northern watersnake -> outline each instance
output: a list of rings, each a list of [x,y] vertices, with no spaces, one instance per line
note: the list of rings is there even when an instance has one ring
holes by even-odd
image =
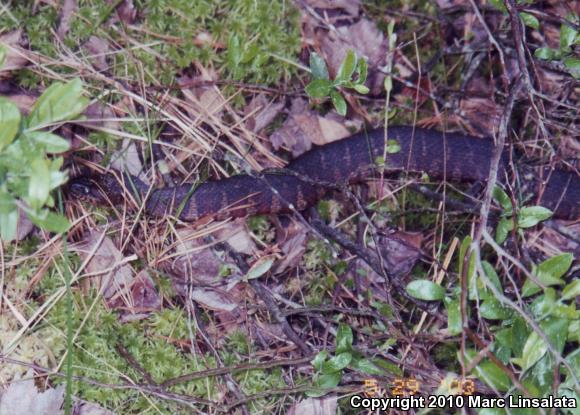
[[[292,161],[285,167],[296,175],[263,172],[257,176],[241,174],[225,179],[205,182],[193,190],[191,184],[153,189],[135,177],[110,173],[77,177],[71,181],[69,188],[73,195],[80,198],[88,198],[98,203],[107,202],[117,204],[123,200],[126,188],[145,202],[145,212],[151,216],[178,215],[182,221],[195,221],[208,216],[220,219],[259,214],[289,213],[294,208],[301,210],[316,203],[326,193],[327,188],[315,185],[315,182],[333,183],[339,185],[361,181],[374,171],[384,152],[385,137],[383,128],[367,132],[362,132],[341,140],[313,148]],[[494,148],[493,140],[473,137],[457,133],[443,133],[433,130],[400,126],[388,128],[388,138],[397,142],[400,147],[398,152],[388,153],[384,164],[387,171],[425,172],[432,179],[459,182],[487,181],[490,168],[490,162]],[[580,181],[577,173],[546,167],[533,167],[524,165],[518,168],[525,195],[531,196],[530,203],[537,203],[552,210],[556,218],[578,218],[580,214]],[[509,152],[506,148],[502,153],[498,174],[498,181],[504,181],[509,170]]]

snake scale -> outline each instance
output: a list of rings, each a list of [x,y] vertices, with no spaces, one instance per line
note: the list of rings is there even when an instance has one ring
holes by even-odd
[[[71,181],[69,189],[75,197],[99,203],[121,204],[127,190],[145,201],[145,211],[149,216],[158,217],[173,215],[184,221],[196,221],[210,216],[219,219],[259,214],[288,213],[294,209],[302,210],[314,204],[325,195],[329,188],[315,183],[320,182],[341,185],[362,181],[371,174],[378,175],[376,164],[384,154],[385,136],[383,128],[366,132],[362,132],[341,140],[315,147],[290,162],[285,169],[296,174],[283,174],[265,171],[255,175],[240,174],[226,179],[205,182],[194,189],[191,184],[153,189],[135,177],[112,173],[80,176]],[[387,171],[424,172],[432,179],[454,182],[485,182],[488,178],[494,146],[493,139],[473,137],[457,133],[442,133],[434,130],[401,126],[388,128],[388,138],[398,143],[399,151],[387,154],[384,166]],[[555,218],[577,219],[580,215],[580,184],[578,173],[547,167],[534,167],[520,163],[518,169],[521,186],[519,196],[528,199],[527,204],[539,204],[552,210]],[[509,170],[509,149],[502,151],[498,172],[498,182],[504,182]]]

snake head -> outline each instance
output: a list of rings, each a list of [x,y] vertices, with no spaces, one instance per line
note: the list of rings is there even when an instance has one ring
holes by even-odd
[[[114,174],[97,174],[99,175],[80,176],[73,179],[68,183],[67,190],[68,194],[77,199],[80,200],[102,205],[105,204],[115,204],[123,202],[124,193],[123,186]]]

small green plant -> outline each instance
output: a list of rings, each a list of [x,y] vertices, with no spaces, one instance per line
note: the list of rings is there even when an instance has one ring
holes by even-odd
[[[532,275],[543,284],[544,290],[530,279],[526,280],[521,289],[522,299],[538,295],[526,308],[526,313],[546,336],[540,335],[536,329],[532,329],[517,310],[505,304],[500,297],[506,293],[499,276],[491,263],[482,260],[482,271],[476,272],[474,255],[468,256],[472,238],[468,236],[463,241],[459,249],[458,274],[467,279],[467,314],[476,310],[480,317],[491,322],[490,333],[494,336],[492,354],[505,365],[513,364],[520,368],[519,379],[536,397],[544,397],[554,393],[552,389],[555,373],[563,375],[565,380],[559,385],[558,396],[577,397],[574,374],[569,373],[569,368],[578,373],[580,355],[576,346],[579,338],[580,316],[575,306],[576,297],[580,294],[580,283],[576,279],[568,283],[562,278],[570,270],[573,260],[572,254],[563,254],[552,257],[532,267]],[[460,335],[464,330],[461,308],[461,289],[458,285],[448,295],[441,286],[426,280],[417,280],[407,285],[407,291],[416,298],[432,301],[443,300],[448,316],[448,333],[453,336]],[[472,347],[467,347],[462,357],[457,350],[457,359],[472,367],[472,374],[488,385],[501,392],[514,393],[515,388],[506,370],[491,359],[485,358],[476,361],[479,351]],[[564,359],[566,364],[557,361],[552,352],[560,354]],[[556,291],[555,286],[564,286],[560,292]],[[553,349],[544,341],[547,337]],[[567,343],[571,352],[565,353]]]
[[[68,227],[68,221],[61,215],[48,209],[55,207],[55,201],[50,192],[65,183],[67,179],[66,172],[60,171],[64,158],[53,156],[69,150],[69,144],[66,140],[46,130],[55,127],[60,123],[77,117],[86,107],[88,100],[82,96],[83,90],[80,78],[66,83],[57,82],[50,86],[38,99],[27,116],[23,117],[16,105],[4,98],[0,98],[0,234],[4,240],[10,240],[15,237],[18,218],[18,208],[25,212],[32,222],[44,229],[53,232],[64,232]]]
[[[306,87],[305,90],[309,97],[319,99],[330,97],[331,100],[337,112],[341,115],[346,115],[347,106],[345,100],[340,92],[340,88],[344,88],[353,89],[359,93],[364,94],[369,93],[369,88],[364,85],[367,77],[368,69],[367,63],[365,59],[357,59],[354,51],[349,49],[344,59],[341,64],[335,79],[331,80],[324,59],[314,52],[310,56],[310,68],[313,79]],[[356,72],[357,78],[352,78]]]
[[[542,47],[535,50],[534,55],[536,58],[552,61],[560,61],[570,72],[576,79],[580,79],[580,58],[574,54],[573,47],[580,44],[580,35],[576,29],[562,22],[560,29],[560,41],[559,48],[555,49],[547,47]],[[579,24],[580,20],[578,16],[574,14],[569,14],[566,19],[575,23],[575,24]]]
[[[496,186],[493,192],[494,199],[499,203],[503,210],[502,216],[496,227],[496,234],[495,239],[500,244],[505,241],[510,231],[517,229],[523,229],[532,227],[538,224],[538,223],[551,217],[553,213],[548,209],[541,206],[532,206],[522,207],[515,218],[511,199],[500,187]]]
[[[353,333],[351,328],[343,323],[338,326],[335,343],[335,353],[333,357],[326,351],[320,351],[312,362],[316,371],[313,382],[314,390],[308,393],[311,396],[315,397],[323,395],[339,384],[344,370],[348,368],[361,371],[370,375],[381,375],[385,372],[353,347]]]

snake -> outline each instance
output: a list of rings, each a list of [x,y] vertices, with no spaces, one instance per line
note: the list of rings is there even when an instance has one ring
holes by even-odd
[[[339,188],[363,181],[370,177],[398,172],[414,172],[426,174],[428,179],[453,183],[472,182],[487,182],[496,148],[492,137],[483,138],[452,132],[443,133],[436,130],[407,126],[390,126],[386,134],[383,128],[360,132],[349,137],[320,146],[316,146],[289,162],[284,169],[273,171],[267,169],[253,174],[240,174],[219,180],[210,180],[196,186],[192,183],[155,188],[128,174],[116,172],[84,174],[70,180],[68,188],[73,197],[99,204],[118,205],[131,196],[142,202],[146,215],[153,217],[174,216],[185,222],[193,222],[206,218],[224,219],[264,214],[280,214],[303,210],[315,204],[327,194],[330,188]],[[551,210],[555,219],[577,219],[580,214],[580,184],[578,171],[548,166],[536,166],[525,160],[517,163],[517,198],[527,205],[539,205]],[[505,186],[515,183],[511,148],[505,147],[501,152],[497,169],[497,184]]]

